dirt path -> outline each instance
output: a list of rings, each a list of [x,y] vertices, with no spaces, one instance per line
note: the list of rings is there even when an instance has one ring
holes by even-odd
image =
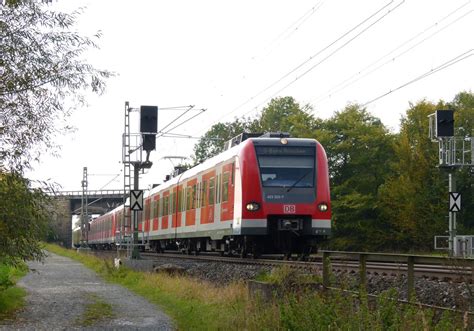
[[[119,286],[106,283],[93,272],[79,263],[68,258],[49,253],[44,263],[29,263],[31,272],[17,283],[18,285],[26,289],[28,293],[26,306],[18,315],[16,321],[0,321],[0,330],[174,330],[173,321],[154,305],[142,298]]]

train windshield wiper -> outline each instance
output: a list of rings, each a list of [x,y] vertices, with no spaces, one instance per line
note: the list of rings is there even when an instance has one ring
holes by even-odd
[[[307,175],[311,173],[313,169],[311,168],[302,175],[304,176],[302,176],[293,183],[286,191],[287,192],[288,192],[294,188],[300,181],[304,179]]]

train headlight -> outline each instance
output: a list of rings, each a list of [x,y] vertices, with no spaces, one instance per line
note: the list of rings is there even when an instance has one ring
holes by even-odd
[[[327,204],[323,202],[324,203],[320,203],[318,206],[318,209],[322,212],[326,212],[328,210],[328,206]]]
[[[257,202],[251,202],[246,204],[246,209],[249,211],[255,211],[259,210],[260,206]]]
[[[285,145],[288,144],[288,140],[285,138],[281,138],[280,140],[281,144]]]

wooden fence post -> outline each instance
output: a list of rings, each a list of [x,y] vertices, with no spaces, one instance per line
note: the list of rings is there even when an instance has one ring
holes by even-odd
[[[330,253],[326,252],[323,252],[323,285],[325,288],[329,287],[330,283]]]
[[[415,296],[414,283],[414,258],[413,256],[409,256],[407,262],[407,289],[408,301],[410,301],[414,300]]]
[[[367,288],[367,275],[366,277],[367,270],[366,265],[367,259],[367,255],[365,254],[360,254],[359,259],[359,267],[360,283],[359,285],[360,289],[365,291]]]

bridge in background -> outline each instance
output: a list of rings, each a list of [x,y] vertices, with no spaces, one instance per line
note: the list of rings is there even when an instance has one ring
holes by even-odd
[[[51,195],[54,199],[52,210],[54,210],[52,224],[57,236],[57,241],[66,247],[71,247],[72,239],[72,215],[81,215],[81,210],[83,191],[58,191]],[[89,190],[87,193],[87,208],[89,214],[104,214],[123,204],[124,190]]]
[[[123,203],[124,190],[87,190],[88,212],[94,214],[103,214],[114,209]],[[81,214],[81,207],[83,191],[59,191],[54,194],[56,199],[67,199],[70,203],[70,211],[72,215],[77,215]]]

